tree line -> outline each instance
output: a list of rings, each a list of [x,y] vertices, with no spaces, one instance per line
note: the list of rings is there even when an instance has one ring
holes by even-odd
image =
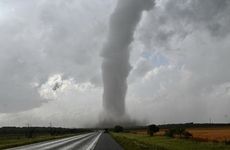
[[[23,135],[28,138],[31,138],[37,135],[48,134],[52,136],[53,135],[73,134],[75,134],[88,132],[92,131],[90,129],[76,128],[70,128],[52,127],[3,127],[1,128],[0,129],[0,136],[11,135]]]

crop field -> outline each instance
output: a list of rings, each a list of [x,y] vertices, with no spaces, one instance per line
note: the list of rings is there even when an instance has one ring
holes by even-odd
[[[202,139],[208,141],[220,141],[218,142],[225,141],[230,141],[230,127],[226,127],[222,128],[220,127],[216,127],[218,128],[191,128],[186,130],[190,132],[191,134],[192,132],[193,138],[198,139]]]
[[[230,126],[228,127],[216,127],[198,128],[188,128],[185,130],[189,132],[193,135],[193,139],[200,141],[208,141],[221,142],[230,141]],[[131,131],[131,133],[143,135],[147,135],[147,131],[145,130],[137,130],[135,131]],[[165,132],[166,129],[159,129],[161,130],[154,135],[158,136],[163,136]]]
[[[230,150],[230,145],[227,145],[223,143],[205,142],[201,142],[189,139],[185,139],[173,138],[162,136],[155,136],[151,137],[147,135],[143,134],[123,133],[111,133],[111,134],[116,141],[126,150]]]

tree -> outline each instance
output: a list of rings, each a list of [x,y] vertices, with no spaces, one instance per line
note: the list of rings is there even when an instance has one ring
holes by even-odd
[[[177,133],[180,137],[180,139],[185,131],[185,128],[176,128],[176,135]]]
[[[153,134],[159,131],[159,127],[155,126],[157,125],[151,124],[153,125],[149,125],[147,128],[147,133],[151,136],[153,136]]]
[[[114,132],[123,132],[123,127],[118,125],[117,124],[114,128]]]
[[[29,138],[33,138],[33,137],[35,133],[35,128],[33,127],[28,127],[26,131],[26,137]]]

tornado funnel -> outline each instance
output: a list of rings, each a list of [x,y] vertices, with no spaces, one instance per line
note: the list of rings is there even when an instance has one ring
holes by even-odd
[[[103,105],[105,114],[111,119],[118,119],[126,114],[125,105],[125,100],[127,89],[127,78],[131,69],[129,61],[130,53],[129,46],[133,40],[133,36],[136,27],[141,18],[143,11],[151,9],[154,5],[154,1],[150,0],[118,0],[117,5],[113,13],[110,18],[109,27],[109,31],[108,35],[107,40],[104,45],[103,50],[101,55],[103,59],[102,66],[102,72],[104,89],[103,98]]]

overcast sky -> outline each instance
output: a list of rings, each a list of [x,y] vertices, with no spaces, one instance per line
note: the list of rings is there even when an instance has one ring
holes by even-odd
[[[85,127],[92,126],[98,123],[102,110],[102,97],[103,89],[101,73],[102,59],[100,55],[108,33],[109,18],[116,5],[117,0],[0,0],[0,126],[12,125],[23,126],[28,123],[38,126],[49,126],[50,121],[54,126],[73,127]],[[130,63],[132,68],[128,78],[128,88],[126,100],[127,112],[132,119],[150,123],[162,124],[167,123],[194,122],[219,122],[230,122],[230,15],[230,0],[156,0],[156,6],[150,11],[144,12],[134,34],[134,39],[130,45],[131,55]]]

